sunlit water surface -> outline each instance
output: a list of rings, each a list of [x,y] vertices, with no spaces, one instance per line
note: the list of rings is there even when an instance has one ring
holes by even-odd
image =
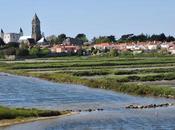
[[[0,128],[0,130],[175,130],[175,107],[163,108],[152,109],[146,110],[127,110],[123,108],[127,105],[134,103],[139,104],[143,104],[175,102],[175,100],[165,99],[147,98],[130,96],[114,92],[95,89],[88,88],[83,86],[76,85],[62,84],[58,84],[45,81],[34,78],[29,78],[4,74],[0,74],[0,104],[6,106],[15,107],[38,108],[43,109],[64,110],[68,109],[77,110],[81,109],[81,110],[102,108],[105,110],[101,112],[83,112],[79,114],[67,117],[35,122],[17,125],[8,127]]]

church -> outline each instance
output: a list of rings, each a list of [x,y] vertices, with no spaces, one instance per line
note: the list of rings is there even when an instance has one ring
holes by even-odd
[[[41,44],[42,40],[45,41],[45,38],[42,37],[45,37],[41,35],[41,32],[40,21],[37,15],[38,14],[35,14],[32,20],[32,32],[31,36],[23,36],[23,31],[20,27],[20,32],[18,33],[4,33],[4,32],[1,28],[1,37],[4,41],[7,44],[11,42],[20,42],[20,43],[22,42],[30,44],[36,44],[39,40]]]

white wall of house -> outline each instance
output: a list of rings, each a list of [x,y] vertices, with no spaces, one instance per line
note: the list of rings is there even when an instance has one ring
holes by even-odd
[[[174,55],[175,54],[175,50],[170,50],[169,52]]]
[[[168,43],[164,43],[160,45],[161,47],[161,49],[168,49],[169,48],[169,44]]]
[[[151,50],[157,50],[158,49],[158,45],[148,45],[148,49]]]
[[[10,42],[18,42],[19,38],[20,38],[20,34],[16,33],[5,33],[3,37],[4,42],[7,44]]]

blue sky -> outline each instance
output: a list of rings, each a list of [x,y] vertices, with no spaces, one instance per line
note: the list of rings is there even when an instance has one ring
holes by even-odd
[[[34,14],[36,11],[41,21],[42,32],[43,31],[47,37],[47,35],[64,33],[70,36],[74,36],[78,33],[85,33],[90,39],[94,36],[105,35],[114,35],[118,37],[123,34],[132,33],[138,34],[142,33],[146,33],[150,34],[163,32],[167,35],[171,35],[175,36],[175,10],[174,6],[175,4],[175,0],[0,0],[1,4],[0,13],[1,18],[0,21],[0,28],[3,28],[4,32],[17,32],[21,26],[22,27],[25,35],[31,35],[31,21]]]

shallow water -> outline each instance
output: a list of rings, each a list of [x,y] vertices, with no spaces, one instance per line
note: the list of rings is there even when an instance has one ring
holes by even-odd
[[[113,92],[96,89],[92,89],[82,86],[76,85],[62,84],[58,84],[45,81],[34,78],[29,78],[17,76],[0,74],[0,104],[2,105],[14,107],[23,107],[48,109],[59,110],[71,109],[76,110],[82,109],[83,110],[90,108],[102,108],[105,110],[102,112],[95,112],[89,113],[83,112],[77,115],[61,118],[44,121],[40,121],[18,125],[2,128],[0,130],[65,130],[128,130],[175,130],[175,107],[163,108],[152,109],[146,110],[128,110],[124,109],[125,106],[132,103],[143,104],[160,103],[175,102],[175,100],[166,99],[160,98],[158,99],[154,98],[150,98],[136,97]]]

